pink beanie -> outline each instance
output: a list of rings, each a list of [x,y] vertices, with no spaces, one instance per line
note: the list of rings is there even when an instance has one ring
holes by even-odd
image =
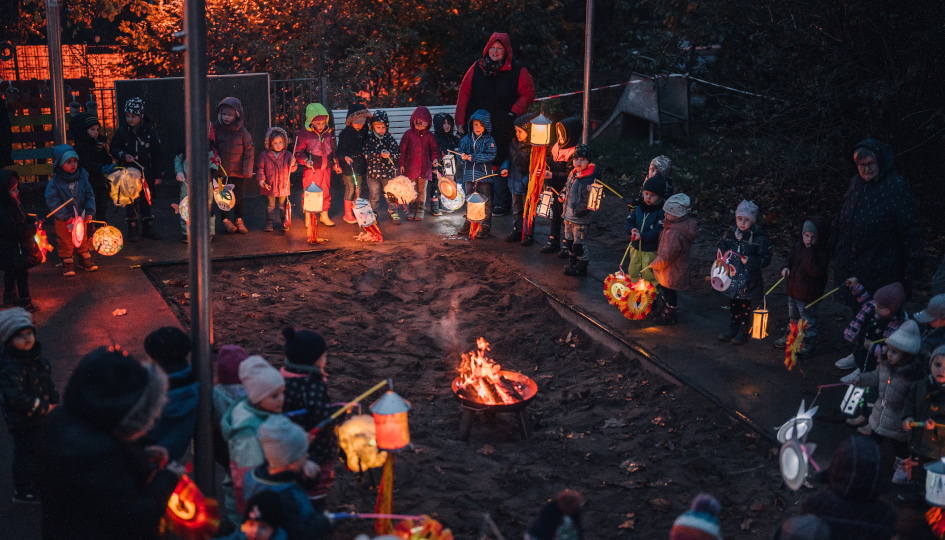
[[[248,357],[248,353],[240,346],[236,345],[224,345],[217,355],[216,372],[219,384],[240,384],[239,373],[239,365]]]

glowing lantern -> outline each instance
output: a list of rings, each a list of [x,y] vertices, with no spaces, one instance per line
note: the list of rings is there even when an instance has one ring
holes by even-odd
[[[40,253],[40,263],[45,262],[47,254],[53,250],[53,246],[48,242],[48,238],[45,231],[37,224],[37,231],[34,235],[34,241],[38,246]]]
[[[303,201],[303,212],[315,213],[323,211],[323,190],[316,184],[313,182],[304,190]]]
[[[769,312],[765,309],[756,309],[753,313],[753,320],[750,334],[753,339],[764,339],[768,335],[766,330],[767,326]]]
[[[589,188],[589,195],[587,209],[590,210],[595,211],[599,209],[603,196],[603,185],[595,181]]]
[[[626,294],[630,292],[631,286],[630,281],[626,275],[621,271],[609,275],[604,282],[605,287],[604,292],[605,296],[610,304],[614,306],[619,306],[621,298]]]
[[[107,225],[96,230],[92,237],[92,246],[99,254],[107,256],[112,256],[118,253],[123,248],[123,237],[121,233],[117,228]]]
[[[370,407],[374,420],[377,449],[395,451],[406,447],[410,442],[407,413],[411,408],[409,403],[392,391],[389,390]]]
[[[225,212],[230,210],[234,203],[234,198],[233,191],[236,187],[232,184],[227,184],[221,188],[214,190],[214,200],[220,210]]]
[[[185,196],[178,205],[172,205],[176,212],[180,215],[182,220],[189,224],[189,197]]]
[[[217,531],[219,524],[219,509],[216,501],[203,495],[192,480],[188,476],[183,475],[168,502],[167,510],[165,514],[165,521],[168,531],[184,540],[201,540],[211,538]]]
[[[532,146],[548,146],[551,141],[551,132],[552,122],[541,113],[538,117],[534,118],[531,122],[530,138]]]
[[[457,183],[451,179],[445,176],[439,176],[438,188],[442,196],[447,199],[454,199],[457,195]]]
[[[355,201],[353,212],[360,227],[368,227],[375,222],[375,215],[368,200],[360,198]]]
[[[478,193],[473,193],[467,200],[467,210],[466,217],[469,221],[478,223],[484,221],[486,217],[485,207],[486,203],[486,198]]]
[[[356,415],[344,422],[337,430],[340,447],[344,450],[348,469],[355,472],[359,472],[364,470],[384,466],[388,453],[378,450],[375,438],[375,422],[371,415]]]
[[[643,320],[649,313],[656,295],[656,287],[642,278],[633,283],[629,289],[621,298],[618,305],[625,317],[632,320]]]
[[[551,218],[552,206],[554,199],[554,192],[549,188],[545,188],[540,197],[536,211],[537,215],[544,218]]]
[[[69,225],[68,225],[72,232],[72,242],[75,248],[80,248],[86,240],[86,225],[84,219],[80,216],[76,216],[69,220]]]
[[[456,172],[456,166],[455,157],[453,154],[449,154],[443,157],[443,175],[451,178],[455,176]]]
[[[453,198],[443,197],[440,202],[442,207],[449,211],[454,211],[460,209],[465,202],[465,194],[463,186],[460,184],[453,183],[453,189],[455,189],[455,194]],[[443,184],[441,181],[440,186],[441,193],[443,189]]]

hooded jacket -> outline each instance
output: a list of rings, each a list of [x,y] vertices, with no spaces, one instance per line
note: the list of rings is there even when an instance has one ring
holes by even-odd
[[[373,126],[368,126],[368,131],[364,144],[364,154],[367,162],[368,176],[375,179],[390,179],[397,176],[397,163],[400,156],[400,147],[389,131],[389,120],[386,111],[380,110],[374,112],[371,122],[383,122],[388,129],[382,137],[374,131]],[[391,155],[387,159],[381,155],[383,151],[388,151]]]
[[[404,176],[413,179],[419,179],[432,180],[432,163],[440,160],[441,154],[434,135],[430,128],[433,120],[429,111],[425,106],[418,106],[410,116],[410,127],[404,134],[400,142],[400,156],[398,162],[398,168]],[[418,119],[426,122],[428,126],[422,130],[417,129],[414,123]]]
[[[367,170],[367,165],[363,151],[363,147],[369,127],[366,123],[370,121],[370,111],[362,104],[353,104],[349,107],[346,119],[346,126],[339,135],[338,140],[337,152],[338,161],[342,169],[342,175],[351,176],[352,172],[358,176],[358,181],[363,183]],[[365,124],[359,131],[353,127],[353,119],[365,117]],[[350,157],[353,162],[349,165],[345,157]]]
[[[46,188],[45,193],[46,203],[50,210],[55,209],[70,199],[74,199],[54,213],[56,219],[66,221],[77,215],[93,216],[95,212],[96,206],[93,190],[88,180],[88,173],[80,167],[71,175],[64,172],[61,167],[74,151],[70,145],[60,145],[52,149],[54,169]]]
[[[226,176],[238,178],[250,178],[254,176],[254,147],[251,135],[244,126],[244,112],[240,100],[234,97],[227,97],[221,101],[217,109],[217,120],[212,124],[211,133],[211,146],[219,158]],[[234,109],[238,115],[230,125],[223,125],[219,118],[220,113],[225,106]]]
[[[197,404],[199,389],[199,384],[191,367],[187,367],[177,372],[168,373],[169,387],[167,394],[167,400],[156,423],[148,432],[148,437],[158,445],[167,449],[170,461],[180,461],[194,436],[197,417]]]
[[[59,393],[55,390],[51,377],[51,370],[49,362],[41,357],[41,344],[37,341],[30,351],[22,351],[10,345],[4,347],[3,355],[0,359],[0,394],[4,419],[9,430],[14,434],[38,429],[51,407],[59,402]]]
[[[242,399],[230,408],[224,415],[221,422],[221,434],[227,443],[230,459],[229,471],[234,485],[234,491],[238,512],[242,513],[244,500],[242,486],[244,477],[248,471],[264,463],[265,456],[257,435],[260,426],[272,413],[253,407],[247,399]],[[232,517],[238,520],[238,515]]]
[[[8,189],[0,189],[0,270],[7,271],[22,269],[31,266],[27,261],[27,256],[37,250],[31,236],[36,233],[35,219],[25,214],[17,201],[10,196]],[[11,178],[15,174],[11,170],[0,169],[0,186],[8,186]]]
[[[659,237],[657,253],[657,258],[649,265],[660,285],[672,290],[687,290],[691,288],[690,271],[690,251],[692,243],[699,237],[697,219],[688,214],[680,218],[666,215],[663,220],[663,229]]]
[[[735,274],[732,278],[730,286],[724,291],[725,295],[732,299],[741,299],[758,300],[762,299],[764,291],[761,270],[770,264],[773,254],[769,239],[757,224],[753,224],[751,228],[743,233],[740,241],[737,237],[737,227],[733,226],[724,233],[718,244],[718,248],[724,256],[728,255],[727,263],[735,268]],[[746,261],[742,262],[744,256]]]
[[[516,136],[509,144],[508,156],[500,166],[500,170],[508,170],[508,185],[511,193],[515,195],[524,195],[527,191],[531,150],[532,146],[528,137],[523,141],[519,141]],[[523,129],[526,133],[530,133],[531,120],[535,118],[535,114],[525,114],[515,120],[514,127]]]
[[[260,185],[260,192],[262,196],[283,197],[288,196],[290,191],[290,174],[298,169],[298,165],[288,147],[289,141],[287,133],[282,128],[272,127],[267,130],[265,141],[265,150],[260,154],[256,167],[256,178]],[[281,136],[286,143],[282,151],[276,153],[272,148],[272,140],[277,136]],[[268,184],[269,188],[263,187],[263,184]]]
[[[283,513],[282,528],[286,530],[288,540],[313,540],[324,538],[331,526],[325,514],[315,510],[302,484],[306,481],[299,474],[289,471],[274,474],[270,474],[266,465],[262,465],[247,472],[244,483],[245,489],[245,501],[264,491],[271,491],[277,494],[281,500]]]
[[[89,113],[80,113],[69,122],[69,130],[74,142],[73,146],[78,156],[80,166],[88,173],[89,181],[93,188],[107,192],[111,185],[102,169],[107,166],[112,164],[112,159],[106,146],[107,138],[101,133],[98,138],[94,139],[88,134],[88,119],[97,119]]]
[[[817,242],[814,246],[806,247],[802,238],[795,243],[790,258],[783,267],[791,271],[786,279],[787,293],[789,297],[806,304],[820,297],[824,292],[828,280],[830,225],[828,220],[820,216],[808,216],[802,222],[809,220],[814,224],[818,232]]]
[[[663,206],[665,200],[661,198],[657,204],[651,205],[642,204],[634,208],[625,221],[625,229],[628,234],[632,234],[632,230],[636,228],[641,238],[633,243],[632,247],[638,251],[656,253],[664,225],[665,212]]]
[[[491,184],[496,177],[480,178],[492,174],[492,163],[496,156],[497,149],[495,141],[491,135],[492,127],[489,113],[481,108],[473,114],[468,122],[467,133],[460,141],[460,152],[472,156],[469,161],[465,161],[464,182],[472,182],[479,181]],[[472,127],[473,121],[478,121],[482,123],[485,129],[481,135],[476,136]]]
[[[440,152],[444,154],[449,150],[457,150],[460,139],[456,134],[455,123],[453,116],[447,113],[437,113],[433,118],[432,129],[436,139]],[[444,121],[449,121],[451,127],[449,133],[443,129]]]
[[[311,122],[318,116],[329,117],[328,112],[320,103],[311,103],[306,108],[306,120],[305,129],[298,132],[294,153],[296,160],[303,169],[303,187],[307,187],[310,183],[314,181],[315,171],[323,171],[330,170],[336,162],[335,154],[336,148],[330,123],[321,131],[317,131]]]
[[[594,211],[587,208],[590,194],[590,186],[601,177],[593,162],[579,174],[575,169],[571,173],[562,194],[564,195],[563,206],[563,219],[578,225],[586,225],[592,223]]]
[[[559,191],[564,185],[573,166],[572,157],[575,148],[580,141],[582,126],[581,119],[576,117],[568,117],[556,124],[557,142],[548,148],[546,159],[548,169],[552,174],[552,178],[544,183]]]
[[[858,174],[854,175],[842,200],[834,231],[835,282],[837,286],[842,286],[845,279],[854,275],[872,292],[890,283],[902,282],[908,293],[911,283],[921,279],[923,257],[922,230],[920,214],[908,182],[894,170],[894,155],[891,146],[874,139],[865,139],[856,145],[855,149],[866,148],[875,154],[879,169],[878,177],[868,183]]]
[[[914,357],[906,364],[899,366],[890,365],[886,356],[879,362],[875,370],[860,374],[857,379],[856,386],[870,388],[878,388],[878,395],[869,418],[869,425],[873,432],[884,437],[898,441],[904,442],[908,440],[910,434],[902,429],[902,422],[905,417],[904,413],[913,385],[919,380],[923,378],[924,368],[918,363]]]
[[[124,158],[126,154],[137,156],[136,160],[144,169],[143,173],[147,179],[163,178],[164,174],[163,165],[163,150],[156,126],[148,115],[144,114],[136,128],[130,127],[125,121],[123,115],[119,115],[120,126],[115,130],[109,145],[109,152],[121,166],[139,167],[133,163],[126,162]]]
[[[471,112],[483,109],[489,112],[497,130],[501,130],[511,135],[513,120],[527,111],[535,97],[534,83],[527,69],[513,57],[513,53],[508,34],[496,32],[491,35],[483,50],[482,57],[467,70],[459,90],[455,118],[458,125],[467,125]],[[483,68],[483,63],[488,57],[488,50],[495,41],[501,42],[505,49],[504,63],[494,75],[487,75]]]

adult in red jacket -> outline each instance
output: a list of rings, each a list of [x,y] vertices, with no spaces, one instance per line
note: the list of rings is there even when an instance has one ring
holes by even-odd
[[[493,164],[498,165],[505,161],[514,133],[514,120],[526,112],[535,98],[535,90],[533,80],[525,67],[514,59],[508,35],[494,32],[485,47],[481,58],[469,68],[461,84],[457,101],[455,121],[461,135],[473,112],[483,109],[489,112],[493,129],[491,133],[496,142],[497,154]],[[511,206],[511,195],[506,182],[495,182],[494,215],[503,215]]]

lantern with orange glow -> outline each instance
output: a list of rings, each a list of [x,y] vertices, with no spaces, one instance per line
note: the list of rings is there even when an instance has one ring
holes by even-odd
[[[620,270],[608,276],[604,282],[605,287],[604,292],[605,296],[610,304],[614,306],[619,306],[621,298],[630,291],[631,285],[629,278]]]
[[[604,195],[603,192],[603,185],[595,180],[589,188],[589,196],[587,206],[588,210],[596,211],[599,210],[602,199]]]
[[[376,442],[376,430],[373,418],[369,415],[355,415],[340,425],[337,429],[339,444],[346,456],[346,463],[349,470],[359,472],[369,469],[383,466],[387,458],[387,453],[378,450]]]
[[[39,249],[40,253],[40,264],[46,261],[47,254],[53,250],[53,246],[49,242],[45,231],[41,228],[41,224],[38,224],[36,233],[35,233],[33,238]]]
[[[313,182],[304,190],[303,201],[303,208],[304,212],[315,213],[323,211],[323,200],[324,194],[322,189],[316,184]]]
[[[531,120],[530,141],[533,146],[548,146],[551,142],[552,122],[542,114]]]
[[[751,330],[750,334],[753,339],[764,339],[768,335],[766,330],[767,326],[769,312],[765,308],[754,310]]]
[[[92,237],[92,246],[99,254],[107,256],[112,256],[118,253],[123,248],[123,237],[121,233],[117,228],[106,225],[96,230]]]
[[[167,530],[171,533],[185,540],[202,540],[212,538],[217,531],[219,524],[219,509],[216,500],[204,496],[195,484],[187,475],[183,475],[177,486],[169,499],[164,519]]]
[[[86,242],[86,225],[83,216],[76,216],[68,221],[68,226],[72,233],[72,242],[75,248],[79,248]]]
[[[455,155],[449,154],[443,157],[443,175],[451,178],[455,177],[456,173],[456,164]]]
[[[407,413],[411,407],[409,403],[393,391],[389,390],[370,407],[374,419],[376,444],[378,449],[392,451],[401,450],[410,444],[410,438]]]
[[[656,295],[656,287],[651,283],[641,278],[632,284],[628,291],[621,297],[618,306],[626,318],[633,320],[643,320],[649,313]]]

